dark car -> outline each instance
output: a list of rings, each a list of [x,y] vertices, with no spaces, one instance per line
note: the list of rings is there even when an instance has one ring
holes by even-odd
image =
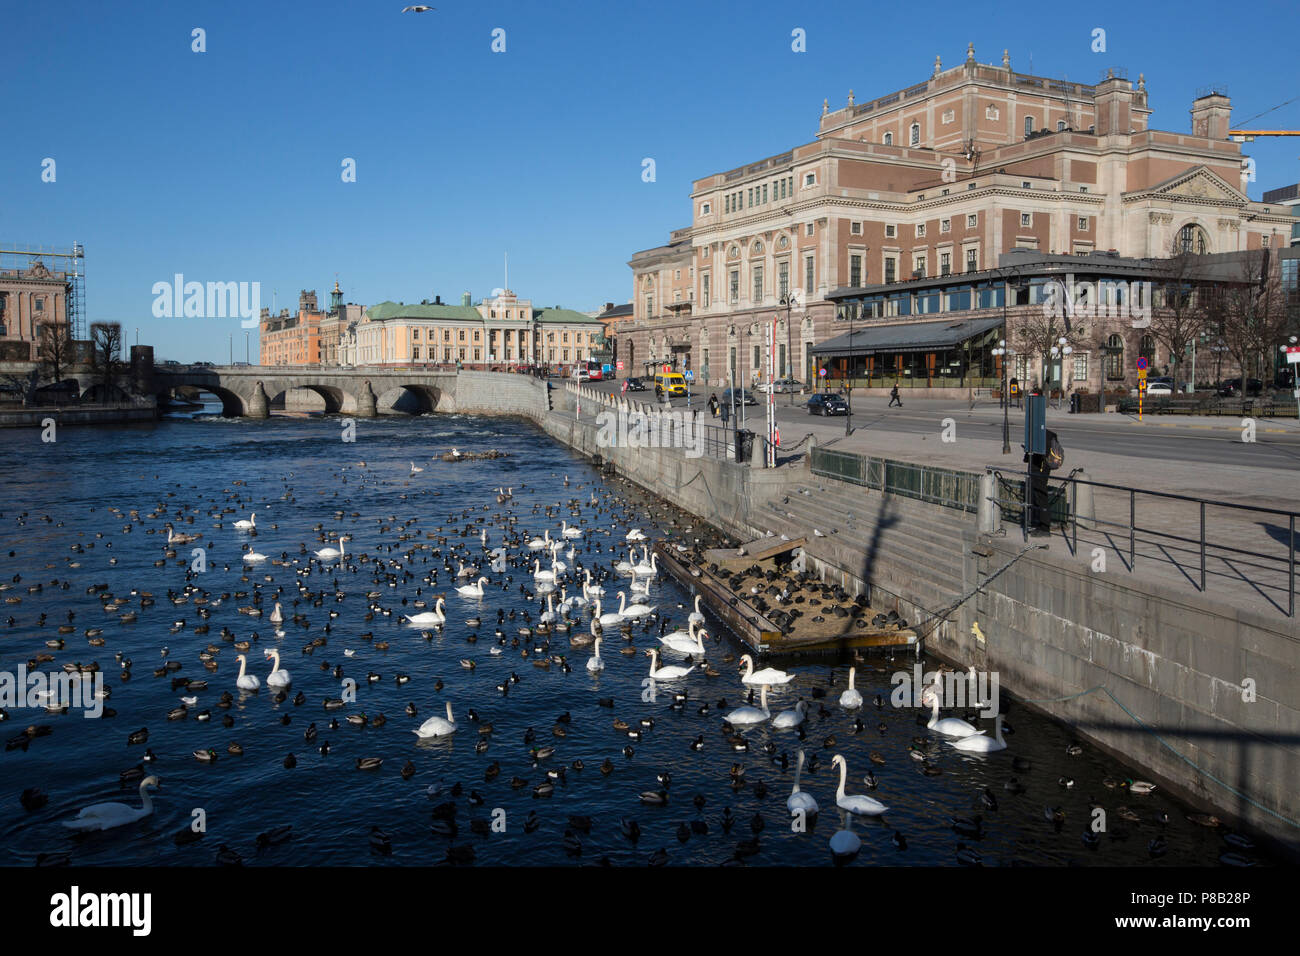
[[[846,415],[848,411],[848,404],[842,396],[832,393],[818,393],[810,397],[807,404],[810,414],[833,415]]]
[[[634,377],[630,377],[626,380],[627,390],[630,391],[645,391],[646,387],[644,383],[640,378]]]
[[[733,391],[734,393],[734,404],[750,406],[759,404],[752,393],[747,390],[740,388],[732,389],[727,387],[720,397],[720,401],[724,404],[730,405],[733,404]]]
[[[1218,394],[1223,397],[1239,397],[1241,393],[1241,378],[1234,378],[1220,383]],[[1255,378],[1247,378],[1246,383],[1246,394],[1258,396],[1262,393],[1263,387],[1262,381]]]

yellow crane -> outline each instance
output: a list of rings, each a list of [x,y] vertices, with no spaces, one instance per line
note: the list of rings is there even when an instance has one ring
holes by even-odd
[[[1300,131],[1292,130],[1228,130],[1228,137],[1235,142],[1253,142],[1256,137],[1273,136],[1300,136]]]

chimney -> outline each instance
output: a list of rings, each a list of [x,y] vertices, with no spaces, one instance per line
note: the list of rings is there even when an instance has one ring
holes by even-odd
[[[1215,92],[1196,99],[1190,112],[1192,119],[1192,134],[1214,140],[1227,140],[1231,109],[1229,97]]]
[[[434,305],[442,305],[440,297],[440,295],[435,295]]]
[[[606,302],[604,306],[604,310],[602,311],[609,312],[614,307],[614,303],[610,302]]]

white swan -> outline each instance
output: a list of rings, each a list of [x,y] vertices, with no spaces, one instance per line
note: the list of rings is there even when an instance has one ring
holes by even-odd
[[[633,575],[653,577],[657,576],[657,554],[649,555],[649,560],[644,560],[633,567]]]
[[[796,773],[791,794],[787,800],[787,808],[793,814],[802,811],[806,814],[816,814],[819,810],[819,806],[811,794],[800,790],[800,778],[805,759],[804,751],[800,748],[797,758]]]
[[[594,618],[603,627],[618,627],[625,623],[626,620],[621,613],[615,612],[602,613],[601,601],[598,598],[595,602],[594,614]]]
[[[329,546],[315,551],[315,555],[320,559],[325,560],[344,557],[344,541],[340,537],[338,549]]]
[[[860,851],[861,845],[860,839],[851,829],[842,829],[835,832],[830,841],[830,847],[834,858],[846,862],[855,858]]]
[[[799,700],[793,709],[779,712],[773,720],[773,727],[777,729],[792,729],[797,727],[804,721],[808,705],[805,701]]]
[[[249,520],[238,520],[233,523],[233,527],[240,530],[249,530],[255,528],[255,513],[252,513]]]
[[[530,551],[539,551],[549,546],[549,529],[545,531],[545,538],[534,538],[527,542],[527,546]]]
[[[429,738],[449,735],[455,732],[456,724],[453,716],[451,704],[449,700],[446,704],[446,718],[435,716],[426,719],[419,728],[413,732],[420,738]]]
[[[80,831],[100,831],[113,828],[142,819],[153,813],[152,800],[146,788],[159,786],[158,777],[150,775],[144,778],[140,783],[139,792],[143,805],[138,809],[115,801],[96,804],[83,808],[75,818],[63,821],[65,827]]]
[[[759,723],[765,721],[771,716],[767,708],[766,699],[767,685],[763,685],[760,692],[760,707],[754,707],[749,705],[738,708],[726,716],[726,721],[733,726]]]
[[[847,767],[845,759],[837,753],[833,758],[832,765],[838,765],[840,770],[840,776],[836,799],[837,806],[856,815],[877,816],[886,812],[888,808],[877,800],[861,795],[846,795],[845,788],[847,773]]]
[[[849,672],[848,681],[848,688],[842,692],[840,699],[840,705],[848,710],[862,706],[863,700],[861,693],[855,689],[855,668],[851,667]]]
[[[939,701],[936,695],[932,700],[932,714],[927,724],[928,729],[947,736],[961,738],[984,734],[984,731],[979,730],[966,721],[956,718],[939,719]]]
[[[634,566],[631,562],[632,553],[630,551],[629,556],[629,560],[618,561],[614,566],[614,569],[619,572],[625,574],[633,574]]]
[[[423,471],[425,469],[422,467],[417,467],[413,461],[410,464],[410,474],[414,475]]]
[[[272,612],[269,617],[269,621],[274,624],[280,624],[284,620],[282,607],[279,601],[276,601]]]
[[[643,541],[647,539],[647,536],[638,528],[633,528],[625,535],[625,540],[630,541]]]
[[[621,590],[618,594],[620,602],[619,612],[625,619],[634,619],[648,616],[653,613],[654,608],[641,603],[627,604],[624,593]]]
[[[485,593],[483,585],[489,578],[480,576],[475,583],[457,587],[457,592],[463,596],[473,598],[482,598]]]
[[[694,609],[688,617],[688,622],[703,624],[706,619],[701,611],[701,596],[697,594],[694,600]]]
[[[658,666],[658,650],[653,648],[650,650],[651,664],[649,676],[654,679],[661,680],[673,680],[683,678],[696,668],[694,664],[689,667],[677,665]]]
[[[553,565],[552,569],[543,571],[540,567],[540,560],[535,560],[535,568],[533,574],[534,578],[539,581],[554,582],[556,577],[556,572]]]
[[[260,563],[267,560],[267,555],[253,551],[248,551],[243,556],[243,561],[246,563]]]
[[[704,630],[699,628],[695,622],[691,622],[688,630],[678,630],[660,638],[661,644],[679,653],[704,655],[706,651],[703,641]]]
[[[1006,744],[1002,736],[1002,715],[998,714],[995,723],[995,736],[991,738],[982,733],[948,741],[949,744],[959,750],[976,753],[988,753],[1006,749]]]
[[[549,624],[557,621],[557,616],[554,610],[553,599],[553,592],[547,594],[546,599],[546,610],[539,615],[539,622],[543,624]]]
[[[292,682],[290,674],[280,666],[280,655],[277,649],[272,648],[264,651],[264,657],[273,661],[273,668],[266,681],[268,687],[285,688],[289,687]]]
[[[436,602],[434,611],[427,611],[412,615],[406,615],[407,620],[411,626],[419,626],[431,624],[444,624],[446,619],[443,612],[444,604],[443,598],[439,597]]]
[[[589,672],[595,673],[604,669],[605,665],[599,654],[601,638],[596,637],[593,646],[593,653],[591,658],[587,662],[586,667]]]
[[[593,584],[591,579],[590,570],[584,568],[584,593],[589,597],[602,597],[605,593],[605,589],[598,584]]]
[[[261,685],[260,679],[256,675],[252,674],[246,673],[246,660],[244,655],[241,654],[236,657],[240,664],[240,671],[236,682],[239,689],[247,691],[255,691],[259,689]]]
[[[575,526],[572,527],[567,525],[567,521],[562,521],[562,536],[569,539],[581,538],[584,532],[579,528]]]
[[[746,666],[746,671],[742,678],[743,683],[759,685],[772,685],[785,684],[791,681],[795,675],[769,667],[755,673],[753,658],[747,654],[742,656],[741,660]]]

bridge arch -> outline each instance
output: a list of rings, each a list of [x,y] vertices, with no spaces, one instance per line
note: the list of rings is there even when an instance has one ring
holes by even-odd
[[[222,416],[229,418],[244,417],[247,413],[245,398],[233,390],[208,382],[196,383],[164,387],[155,394],[160,408],[175,399],[186,400],[186,397],[178,394],[182,389],[191,390],[197,393],[200,398],[205,392],[216,397],[222,404]]]
[[[324,403],[324,408],[300,409],[306,411],[322,411],[326,414],[334,414],[355,408],[355,398],[341,387],[310,383],[263,383],[268,397],[268,409],[273,410],[283,409],[288,410],[294,392],[310,392],[319,397]]]
[[[442,389],[431,384],[415,383],[392,384],[384,383],[376,396],[376,409],[380,413],[420,415],[432,413],[437,410],[442,394]]]

